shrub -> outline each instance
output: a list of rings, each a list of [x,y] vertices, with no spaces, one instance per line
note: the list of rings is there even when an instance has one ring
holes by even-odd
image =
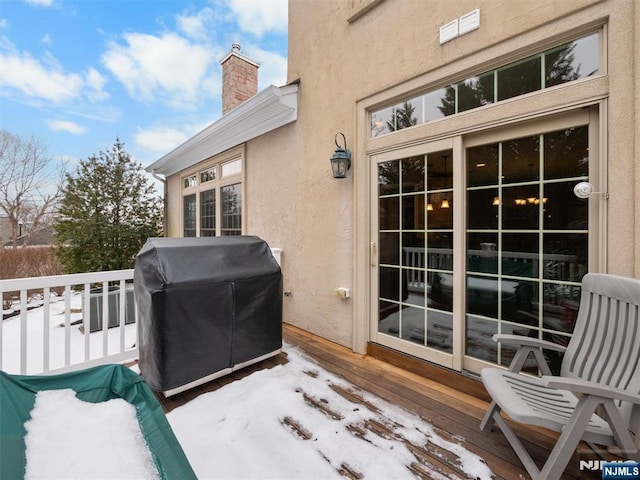
[[[58,260],[55,247],[26,247],[22,248],[0,248],[0,279],[4,279],[34,277],[60,275],[63,273],[62,268]],[[5,292],[3,295],[3,308],[8,306],[15,292]],[[35,293],[42,293],[30,290],[27,295],[30,297]]]

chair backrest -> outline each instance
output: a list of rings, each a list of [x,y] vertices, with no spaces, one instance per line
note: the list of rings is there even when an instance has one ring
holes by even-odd
[[[638,394],[640,390],[640,280],[605,274],[586,274],[582,282],[582,293],[578,315],[574,330],[562,363],[561,376],[575,377],[607,385]],[[635,434],[640,436],[640,407],[623,403],[619,406],[624,420]]]

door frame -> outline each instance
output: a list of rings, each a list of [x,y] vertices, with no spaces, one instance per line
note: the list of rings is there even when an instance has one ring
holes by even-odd
[[[459,340],[462,336],[462,316],[459,309],[462,305],[459,288],[454,288],[454,296],[452,316],[452,353],[447,353],[425,346],[378,332],[378,312],[379,272],[377,241],[379,225],[378,220],[378,188],[377,165],[382,162],[399,160],[405,158],[422,155],[444,150],[452,150],[452,159],[453,165],[460,161],[458,156],[462,154],[461,145],[461,137],[457,136],[398,148],[387,152],[369,155],[370,169],[369,201],[370,249],[370,267],[369,271],[370,297],[370,337],[370,341],[401,351],[448,368],[460,370],[463,343]],[[464,205],[461,201],[460,187],[462,180],[462,172],[458,169],[453,168],[453,229],[456,230],[456,223],[462,221],[464,214]],[[454,234],[453,257],[454,271],[459,260],[455,254],[459,241]],[[454,286],[457,279],[454,272]]]
[[[385,137],[382,148],[375,148],[379,143],[378,139],[368,138],[367,122],[359,122],[362,137],[367,139],[357,153],[354,172],[354,202],[358,205],[364,205],[365,209],[356,209],[354,271],[355,287],[353,334],[353,350],[365,354],[367,342],[375,342],[374,316],[377,312],[373,281],[378,282],[371,266],[374,255],[372,251],[373,233],[377,225],[372,213],[374,197],[377,202],[377,181],[375,175],[375,165],[383,159],[398,159],[428,150],[439,148],[444,145],[454,150],[453,157],[464,164],[466,147],[486,141],[496,135],[500,137],[527,130],[552,131],[575,123],[576,119],[588,116],[590,160],[590,180],[598,191],[606,190],[607,180],[607,149],[605,132],[607,127],[607,103],[606,99],[567,108],[507,124],[498,124],[460,131],[448,137],[415,139],[403,144],[398,141],[390,145]],[[447,368],[459,371],[465,370],[476,371],[488,365],[477,359],[465,357],[464,314],[466,301],[464,287],[465,255],[454,255],[453,352]],[[589,272],[607,272],[607,221],[607,202],[603,196],[595,195],[589,199]],[[465,173],[463,168],[454,168],[454,213],[454,252],[465,252]],[[361,113],[366,120],[366,111],[362,110]]]

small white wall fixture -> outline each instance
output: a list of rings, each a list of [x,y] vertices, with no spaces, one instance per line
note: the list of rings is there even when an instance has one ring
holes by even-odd
[[[458,19],[455,19],[450,22],[440,27],[439,32],[440,40],[440,44],[443,44],[455,38],[459,35]]]
[[[478,29],[480,24],[480,9],[476,9],[465,14],[458,18],[451,21],[440,27],[439,32],[439,39],[441,45],[457,37]]]
[[[480,9],[475,9],[459,18],[459,35],[463,35],[479,28],[480,22]]]

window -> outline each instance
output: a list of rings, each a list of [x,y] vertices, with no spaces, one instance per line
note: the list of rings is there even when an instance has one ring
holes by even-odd
[[[529,93],[594,75],[600,71],[599,58],[599,33],[594,33],[574,41],[486,72],[414,98],[408,98],[394,105],[371,112],[371,136],[375,137],[413,126]]]
[[[216,179],[216,170],[215,168],[211,168],[199,173],[200,174],[200,181],[201,183],[205,183]]]
[[[235,158],[229,161],[225,160],[206,167],[195,172],[190,172],[182,178],[183,192],[183,237],[206,237],[226,235],[242,235],[242,158]]]
[[[240,159],[237,159],[230,162],[222,163],[222,177],[228,177],[241,172],[242,163]]]
[[[241,227],[242,211],[242,202],[240,184],[231,185],[222,187],[222,222],[221,235],[241,235],[242,231]]]
[[[588,126],[577,127],[472,147],[467,150],[466,305],[466,355],[483,360],[508,365],[515,351],[499,346],[490,339],[493,333],[514,333],[566,343],[575,323],[581,288],[580,283],[588,268],[588,238],[589,226],[588,203],[573,194],[573,185],[589,178]],[[559,359],[553,356],[550,363],[557,367]]]
[[[184,177],[183,185],[185,189],[188,188],[195,187],[196,185],[196,175],[192,175],[185,178]]]
[[[216,236],[216,201],[215,196],[216,190],[212,189],[200,193],[200,210],[201,212],[200,217],[201,221],[200,230],[200,236]]]
[[[183,237],[196,237],[196,197],[195,193],[190,195],[184,196],[183,214],[184,218],[184,226]]]
[[[453,174],[452,150],[448,149],[424,154],[378,163],[378,190],[379,300],[378,332],[450,354],[452,350],[453,297],[444,292],[451,283],[453,272]]]

